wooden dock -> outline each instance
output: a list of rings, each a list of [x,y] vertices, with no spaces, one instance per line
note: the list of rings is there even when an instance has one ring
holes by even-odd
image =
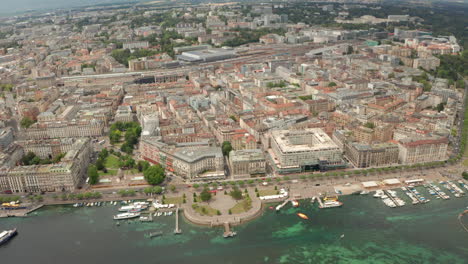
[[[278,211],[282,209],[289,201],[289,199],[286,199],[285,201],[276,207],[276,211]]]
[[[237,233],[232,231],[231,232],[230,226],[228,222],[225,222],[224,224],[224,228],[225,230],[223,236],[225,238],[233,237],[238,234]]]
[[[178,215],[179,211],[179,207],[177,207],[175,213],[175,225],[174,234],[181,234],[182,232],[182,231],[179,227],[179,219]]]

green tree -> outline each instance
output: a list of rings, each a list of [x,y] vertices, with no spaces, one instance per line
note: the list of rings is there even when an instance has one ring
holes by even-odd
[[[35,121],[28,117],[23,117],[21,121],[20,122],[20,126],[23,128],[29,128],[31,125],[35,123]]]
[[[156,194],[161,194],[163,191],[162,187],[158,186],[154,186],[153,189],[153,191],[152,192]]]
[[[338,85],[334,82],[330,82],[328,85],[329,87],[333,87]]]
[[[231,143],[228,141],[224,141],[222,144],[222,152],[224,156],[228,156],[230,152],[233,149]]]
[[[120,140],[122,136],[122,132],[119,130],[111,130],[109,135],[110,143],[113,144],[118,143]]]
[[[137,168],[139,172],[143,172],[145,170],[149,167],[150,167],[150,165],[148,161],[139,160],[137,163]]]
[[[165,177],[164,169],[158,164],[149,167],[145,170],[143,172],[144,177],[147,182],[152,185],[156,185],[160,184],[164,181]]]
[[[99,179],[99,175],[97,169],[95,165],[91,165],[88,167],[88,171],[87,171],[89,179],[89,184],[93,185],[98,183]]]
[[[205,188],[200,194],[200,198],[203,202],[207,202],[207,201],[211,200],[212,196],[210,192],[209,193],[208,189]]]
[[[230,193],[230,195],[233,199],[237,200],[241,200],[243,197],[242,192],[239,188],[235,187]]]
[[[128,154],[132,154],[133,152],[133,145],[129,144],[128,142],[124,142],[121,147],[120,150]]]
[[[109,155],[109,150],[108,152],[107,148],[102,149],[99,153],[99,158],[103,160],[105,160]]]
[[[170,185],[170,187],[169,187],[172,192],[175,192],[176,190],[176,186],[174,185]]]
[[[100,158],[98,158],[95,164],[95,165],[98,171],[99,170],[103,170],[105,168],[103,160]]]
[[[466,171],[465,170],[462,174],[463,178],[466,180],[468,180],[468,172]]]

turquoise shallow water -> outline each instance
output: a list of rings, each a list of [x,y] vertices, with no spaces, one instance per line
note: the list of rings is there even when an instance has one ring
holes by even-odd
[[[310,204],[310,200],[301,201],[300,209],[287,206],[279,213],[267,209],[263,216],[251,222],[235,228],[239,236],[231,239],[222,239],[222,229],[196,226],[181,220],[182,235],[172,235],[175,217],[158,217],[153,223],[124,222],[117,227],[111,216],[116,213],[117,207],[111,206],[78,209],[66,206],[52,206],[41,209],[35,217],[0,219],[0,229],[18,227],[20,234],[8,244],[0,248],[1,263],[126,263],[309,263],[468,263],[468,235],[458,223],[457,216],[468,204],[468,197],[445,201],[435,200],[423,205],[407,205],[400,208],[388,208],[381,201],[370,196],[345,196],[340,199],[345,203],[342,208],[320,210]],[[148,233],[159,229],[165,233],[162,237],[150,239],[146,237]],[[295,216],[297,212],[307,213],[311,220],[303,220]],[[468,225],[468,216],[463,219]]]

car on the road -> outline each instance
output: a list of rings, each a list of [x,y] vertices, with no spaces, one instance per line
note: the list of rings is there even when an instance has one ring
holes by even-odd
[[[320,183],[316,183],[315,186],[320,186]]]
[[[262,182],[262,185],[267,186],[268,184],[268,182]]]

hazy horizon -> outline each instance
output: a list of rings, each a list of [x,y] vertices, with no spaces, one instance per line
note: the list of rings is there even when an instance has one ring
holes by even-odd
[[[93,5],[107,3],[137,2],[139,2],[142,0],[13,0],[0,0],[0,4],[3,8],[0,8],[0,15],[4,15],[20,13],[31,11],[44,11],[57,9],[64,8],[69,8]]]

